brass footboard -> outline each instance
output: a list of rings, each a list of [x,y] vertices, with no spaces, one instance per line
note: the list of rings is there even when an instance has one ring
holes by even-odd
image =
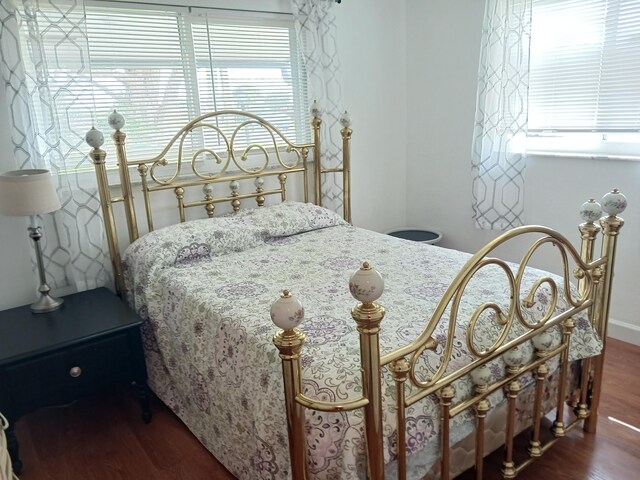
[[[627,207],[625,197],[616,190],[603,197],[603,208],[607,215],[599,219],[601,227],[594,223],[600,216],[600,205],[591,200],[581,207],[581,248],[579,253],[564,236],[547,227],[529,226],[513,229],[490,242],[470,259],[449,286],[420,335],[412,343],[383,356],[379,347],[379,333],[386,310],[376,302],[385,288],[382,278],[366,261],[349,281],[350,292],[359,303],[350,311],[359,331],[363,390],[361,398],[338,403],[315,400],[304,395],[302,389],[303,373],[299,362],[306,336],[298,328],[304,312],[301,304],[287,291],[271,306],[271,318],[281,330],[273,338],[282,360],[293,480],[307,479],[306,464],[305,409],[334,412],[364,409],[368,479],[384,479],[382,388],[381,376],[386,366],[395,384],[397,411],[397,445],[398,479],[407,479],[407,453],[405,441],[406,408],[434,393],[439,397],[441,423],[440,471],[442,480],[450,479],[451,419],[469,409],[476,415],[475,479],[484,479],[484,422],[490,407],[488,395],[498,390],[504,390],[507,401],[504,454],[501,471],[502,478],[513,478],[582,421],[587,432],[595,431],[600,396],[613,271],[617,237],[624,222],[618,215]],[[475,360],[454,372],[449,370],[460,305],[467,285],[480,270],[489,266],[503,270],[508,282],[511,297],[507,310],[490,300],[477,307],[465,327],[467,347]],[[566,411],[569,346],[577,315],[584,311],[603,342],[602,352],[598,356],[583,360],[579,392],[572,402],[570,411]],[[533,422],[526,460],[517,463],[514,454],[516,404],[521,388],[520,379],[524,373],[531,373],[535,379]],[[520,298],[525,271],[532,256],[541,245],[553,245],[562,257],[563,289],[559,289],[553,276],[544,276],[536,281],[524,298]],[[558,358],[560,378],[551,438],[545,442],[541,434],[543,391],[551,360]],[[514,272],[509,264],[489,255],[500,245],[526,234],[543,235],[529,247]],[[433,335],[440,320],[448,324],[448,334],[438,368],[425,379],[416,365],[423,354],[434,352],[441,346]],[[492,315],[499,333],[489,346],[476,344],[474,333],[479,319]],[[532,321],[522,311],[533,306],[538,292],[543,285],[550,293],[551,300],[539,319]],[[457,398],[454,383],[469,374],[475,387],[469,398]],[[500,357],[507,366],[502,377],[494,382],[487,363]],[[531,340],[535,348],[535,358],[529,362],[522,354],[522,344]],[[594,258],[595,241],[600,228],[604,234],[599,258]],[[555,345],[549,330],[554,327],[561,329],[561,342]],[[575,266],[572,274],[578,281],[578,289],[572,291],[570,281],[570,259]],[[560,294],[568,306],[562,313],[555,314]]]

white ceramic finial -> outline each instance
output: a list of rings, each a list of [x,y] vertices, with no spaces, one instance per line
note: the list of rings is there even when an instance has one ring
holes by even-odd
[[[202,190],[205,196],[212,196],[213,194],[213,185],[209,184],[205,184],[202,188]]]
[[[314,100],[310,110],[311,111],[311,115],[316,118],[320,118],[321,117],[323,112],[321,107],[318,101]]]
[[[264,185],[264,179],[260,177],[256,177],[254,184],[257,190],[258,189],[262,189]]]
[[[104,144],[104,136],[102,132],[93,127],[85,134],[85,140],[88,145],[94,148],[98,148]]]
[[[474,385],[479,386],[484,386],[488,385],[491,381],[492,375],[489,367],[485,363],[470,372],[471,377]]]
[[[343,114],[341,115],[340,120],[339,119],[341,125],[345,128],[349,128],[351,126],[352,122],[351,115],[345,110]]]
[[[285,330],[291,330],[300,325],[304,317],[304,309],[300,301],[293,297],[288,290],[284,290],[280,298],[272,303],[270,311],[271,318],[274,324],[278,327]]]
[[[526,360],[524,354],[524,350],[522,346],[516,346],[504,353],[503,358],[506,365],[513,368],[518,368],[524,364]]]
[[[592,198],[587,202],[584,203],[580,208],[580,216],[584,221],[588,223],[592,223],[600,218],[602,211],[601,205]]]
[[[240,185],[238,181],[235,180],[230,182],[229,186],[232,192],[236,193],[239,189]]]
[[[551,350],[553,346],[553,337],[548,331],[544,331],[538,335],[532,338],[532,342],[537,350],[543,352]]]
[[[627,200],[625,196],[617,189],[613,189],[612,191],[604,195],[601,202],[602,204],[602,208],[608,215],[613,216],[623,212],[627,206]]]
[[[371,303],[378,299],[382,294],[384,289],[384,281],[381,275],[374,269],[370,266],[368,262],[364,262],[361,268],[355,271],[351,276],[349,280],[349,288],[352,295],[355,299],[363,303]]]
[[[113,129],[118,131],[119,130],[125,125],[125,119],[123,115],[119,113],[114,109],[112,113],[109,115],[108,119],[108,123]]]

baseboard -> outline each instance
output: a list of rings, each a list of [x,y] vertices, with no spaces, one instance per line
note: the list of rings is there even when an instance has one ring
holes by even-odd
[[[626,322],[613,319],[609,319],[608,330],[608,336],[620,340],[636,345],[640,345],[640,326]]]

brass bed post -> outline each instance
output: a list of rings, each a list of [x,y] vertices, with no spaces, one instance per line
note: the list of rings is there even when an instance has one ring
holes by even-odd
[[[352,134],[351,123],[351,119],[347,111],[340,117],[340,122],[343,127],[341,131],[343,142],[343,163],[342,167],[343,173],[343,217],[346,222],[351,223],[351,210],[350,159],[350,143]]]
[[[322,171],[321,162],[320,139],[320,129],[322,122],[321,116],[322,112],[316,100],[315,99],[311,108],[313,133],[314,137],[314,150],[313,154],[314,162],[314,185],[315,205],[322,206],[321,181],[321,175]]]
[[[93,147],[89,155],[94,164],[96,175],[98,189],[108,245],[110,255],[114,273],[114,281],[116,290],[118,294],[122,294],[124,290],[123,272],[121,263],[115,222],[105,162],[106,156],[106,152],[99,148],[104,142],[104,137],[102,133],[93,127],[86,134],[85,139],[88,145]]]
[[[138,238],[138,230],[132,188],[128,167],[125,144],[126,134],[120,130],[125,124],[125,118],[115,110],[109,116],[108,120],[110,125],[115,130],[112,134],[116,149],[121,186],[125,208],[125,214],[129,235],[130,243]]]
[[[379,347],[379,338],[380,324],[385,314],[385,309],[375,302],[381,295],[385,284],[379,273],[370,266],[368,262],[364,262],[360,269],[353,274],[349,281],[349,287],[352,295],[360,302],[352,309],[351,314],[356,323],[360,338],[360,347],[363,387],[363,395],[368,401],[364,408],[368,476],[369,480],[384,480],[384,454],[382,420],[381,357]]]
[[[475,451],[475,463],[474,467],[475,473],[475,480],[483,480],[484,476],[484,453],[485,421],[487,413],[490,409],[490,403],[486,398],[482,398],[474,407],[476,416]],[[481,395],[488,392],[488,386],[491,382],[491,371],[487,365],[484,364],[475,369],[470,373],[474,386],[474,393]]]
[[[570,317],[562,321],[562,343],[565,347],[561,354],[560,363],[560,374],[556,413],[556,418],[551,429],[554,437],[564,437],[567,431],[564,420],[564,411],[567,383],[567,379],[569,363],[569,346],[572,332],[575,327],[575,321]]]
[[[404,357],[392,362],[391,369],[396,388],[397,414],[396,412],[397,426],[397,450],[398,480],[406,480],[406,472],[407,468],[406,461],[406,426],[405,383],[411,367],[409,363]]]
[[[293,480],[306,480],[306,440],[304,407],[296,401],[296,397],[302,393],[302,377],[300,360],[302,348],[306,338],[303,332],[294,327],[302,321],[304,309],[298,300],[292,297],[288,290],[284,290],[280,299],[271,306],[271,320],[282,329],[275,334],[273,342],[279,351],[279,355],[282,360],[285,399],[289,440],[289,448]]]
[[[627,205],[626,198],[615,188],[613,191],[605,195],[602,200],[602,209],[609,215],[600,219],[600,223],[602,227],[603,237],[601,256],[607,259],[604,276],[598,290],[599,296],[595,316],[596,323],[595,327],[601,338],[603,345],[601,353],[593,359],[594,367],[593,379],[591,387],[591,397],[590,414],[585,423],[584,430],[594,434],[597,428],[598,413],[602,384],[604,361],[606,350],[606,339],[609,315],[612,280],[618,235],[624,223],[623,219],[617,215],[625,210]]]
[[[589,263],[593,261],[595,240],[601,228],[593,222],[601,217],[601,206],[593,198],[581,205],[580,216],[585,222],[579,225],[579,229],[581,236],[581,258],[585,263]],[[581,365],[582,371],[580,383],[580,395],[577,408],[575,413],[578,418],[586,419],[589,415],[588,394],[592,363],[591,358],[584,358]],[[588,282],[585,273],[581,271],[576,272],[579,282],[579,293],[581,298],[590,293],[593,299],[597,295],[597,291],[591,292],[587,292]],[[594,323],[594,310],[593,306],[589,308],[589,319],[592,324]],[[595,289],[598,285],[591,285]]]
[[[450,410],[452,405],[452,401],[456,393],[454,387],[448,384],[439,391],[441,414],[441,480],[450,480],[450,425],[451,417]]]
[[[516,403],[518,394],[521,390],[521,386],[519,380],[515,380],[510,382],[506,390],[506,395],[508,399],[507,427],[506,429],[505,448],[504,459],[502,463],[501,471],[503,478],[516,478],[517,472],[513,458],[513,454],[515,426]]]

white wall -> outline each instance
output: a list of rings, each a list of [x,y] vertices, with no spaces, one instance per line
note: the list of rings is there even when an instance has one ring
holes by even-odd
[[[411,224],[431,226],[444,232],[443,246],[474,252],[500,232],[475,230],[471,216],[471,182],[470,153],[474,119],[478,61],[484,2],[477,0],[429,0],[409,0],[407,5],[408,69],[407,79],[409,156],[407,166],[408,209],[407,220]],[[579,206],[590,197],[598,199],[613,187],[620,188],[628,197],[630,208],[623,216],[627,222],[620,237],[612,308],[612,335],[640,344],[640,298],[634,273],[640,269],[640,163],[531,157],[527,162],[525,200],[525,223],[547,225],[560,231],[577,245],[579,241],[577,231]],[[537,266],[555,270],[556,256],[543,256],[534,262]],[[508,248],[501,253],[511,260],[518,260],[521,253],[517,248]],[[621,322],[628,324],[626,329],[620,329]]]
[[[36,277],[32,270],[30,257],[32,245],[28,236],[27,221],[22,217],[12,217],[0,216],[0,310],[32,302],[35,298],[37,283]],[[11,153],[10,129],[0,127],[0,155],[7,155]],[[9,113],[6,107],[6,98],[3,84],[0,88],[0,125],[5,126],[9,124]]]
[[[407,15],[406,3],[386,0],[345,0],[336,9],[339,36],[340,56],[344,76],[343,95],[346,108],[352,113],[353,120],[352,161],[352,195],[353,223],[359,226],[380,231],[406,224],[406,190],[407,122],[406,107],[407,37],[405,32]]]
[[[406,89],[406,10],[404,2],[390,2],[383,0],[349,0],[336,7],[340,50],[339,54],[344,74],[343,88],[344,104],[353,116],[352,166],[353,220],[358,225],[380,231],[406,222]],[[24,219],[0,216],[0,310],[31,302],[35,297],[36,280],[31,268],[30,247]],[[2,86],[0,94],[0,125],[8,126],[7,105]],[[0,152],[11,152],[11,144],[7,127],[0,130]]]

